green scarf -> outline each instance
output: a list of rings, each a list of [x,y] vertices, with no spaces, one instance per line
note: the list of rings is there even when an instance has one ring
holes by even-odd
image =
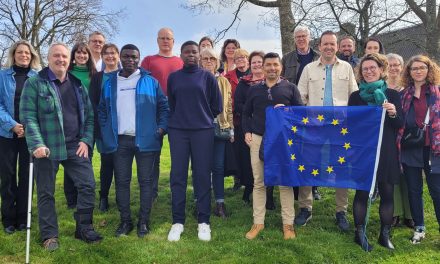
[[[365,81],[361,81],[360,86],[359,84],[360,95],[361,99],[366,102],[370,105],[382,105],[386,99],[385,90],[387,89],[387,85],[385,81],[381,79],[375,82],[367,83]]]

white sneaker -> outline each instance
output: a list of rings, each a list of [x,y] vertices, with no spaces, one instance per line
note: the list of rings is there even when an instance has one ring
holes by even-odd
[[[211,239],[211,232],[210,225],[205,223],[201,223],[199,224],[198,225],[198,238],[203,241],[210,241]]]
[[[412,238],[411,239],[412,244],[418,244],[422,241],[421,240],[425,238],[425,234],[424,230],[418,230],[414,231],[414,234]]]
[[[179,241],[180,239],[181,234],[184,230],[184,228],[183,224],[177,223],[175,224],[173,224],[169,232],[168,237],[168,241]]]

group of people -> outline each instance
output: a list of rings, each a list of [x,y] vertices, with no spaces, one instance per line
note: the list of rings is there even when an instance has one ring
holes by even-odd
[[[205,37],[198,42],[186,41],[181,45],[180,57],[173,55],[174,35],[170,28],[160,28],[157,38],[159,52],[140,61],[140,51],[134,44],[128,44],[119,49],[115,44],[107,43],[101,32],[90,33],[88,43],[76,43],[71,51],[64,43],[53,43],[48,50],[48,66],[39,71],[40,59],[32,46],[24,40],[14,43],[9,50],[6,68],[0,71],[0,186],[2,223],[7,234],[26,229],[29,154],[34,157],[38,207],[38,219],[43,246],[49,251],[59,248],[59,236],[54,196],[56,175],[60,164],[64,166],[64,189],[68,208],[76,209],[74,216],[76,223],[75,237],[90,243],[99,242],[103,237],[93,229],[93,213],[95,206],[95,182],[91,159],[95,145],[101,156],[99,210],[106,212],[109,207],[108,195],[114,174],[117,206],[120,214],[120,223],[114,234],[118,237],[129,234],[134,228],[130,205],[130,189],[133,161],[135,157],[139,190],[139,213],[137,219],[137,234],[141,239],[150,232],[150,217],[152,205],[158,196],[159,165],[164,135],[168,135],[171,158],[170,182],[172,209],[172,225],[168,235],[168,241],[178,241],[184,231],[188,170],[191,166],[196,218],[198,222],[198,239],[205,241],[211,240],[211,188],[215,199],[215,215],[224,218],[228,216],[225,204],[224,177],[229,171],[225,164],[234,163],[235,184],[245,186],[242,200],[253,206],[253,225],[244,237],[251,240],[257,237],[264,228],[266,210],[274,209],[273,186],[264,186],[264,162],[261,154],[265,125],[265,109],[269,107],[290,106],[343,106],[372,105],[384,107],[386,113],[377,178],[381,227],[379,245],[392,249],[391,228],[402,223],[414,229],[411,241],[418,244],[425,236],[423,205],[423,169],[434,205],[437,219],[440,224],[440,121],[438,113],[440,106],[440,69],[435,62],[422,55],[412,57],[405,65],[401,55],[386,54],[380,39],[372,38],[366,40],[362,59],[355,56],[355,40],[348,36],[339,37],[332,31],[322,32],[318,44],[319,53],[310,47],[311,34],[307,27],[297,26],[294,31],[295,49],[281,58],[277,53],[257,51],[249,53],[234,39],[226,39],[218,56],[211,38]],[[321,198],[318,189],[311,186],[291,187],[279,186],[284,239],[296,238],[295,226],[304,226],[311,220],[313,200]],[[369,192],[357,190],[352,204],[355,227],[355,242],[366,251],[373,250],[365,231]],[[347,219],[348,189],[337,188],[336,193],[336,224],[343,232],[351,229]],[[416,135],[420,139],[418,144],[407,143]],[[299,213],[295,217],[294,202],[298,200]]]

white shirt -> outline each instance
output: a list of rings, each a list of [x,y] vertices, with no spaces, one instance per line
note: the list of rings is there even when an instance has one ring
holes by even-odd
[[[103,62],[101,57],[99,60],[95,62],[95,67],[97,72],[98,72],[102,71]]]
[[[136,87],[139,80],[141,76],[139,68],[136,71],[126,78],[119,75],[118,72],[117,81],[117,100],[116,104],[117,108],[118,130],[118,135],[126,135],[135,136],[136,128],[136,107],[135,103],[136,93]]]

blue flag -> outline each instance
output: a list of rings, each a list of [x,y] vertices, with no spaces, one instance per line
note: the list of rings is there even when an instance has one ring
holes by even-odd
[[[266,128],[264,138],[264,178],[266,186],[320,186],[346,188],[370,191],[377,167],[379,157],[382,134],[382,125],[384,116],[382,107],[370,106],[336,107],[312,107],[282,107],[276,108],[268,107],[266,111]]]

